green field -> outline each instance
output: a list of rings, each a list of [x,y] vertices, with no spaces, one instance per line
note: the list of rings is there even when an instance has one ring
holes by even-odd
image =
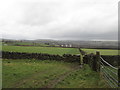
[[[2,46],[2,50],[5,51],[21,52],[34,53],[40,53],[55,54],[61,55],[66,54],[79,54],[79,50],[76,48],[67,48],[53,47],[39,47],[35,46],[37,47],[33,46]],[[94,52],[99,51],[101,55],[118,55],[118,51],[120,51],[120,50],[116,50],[104,49],[81,49],[83,50],[89,54],[90,53],[96,53]]]
[[[120,51],[120,50],[116,50],[104,49],[81,49],[84,51],[88,53],[88,54],[91,53],[96,53],[96,51],[99,51],[101,55],[118,55],[118,51]]]
[[[34,53],[41,53],[54,54],[62,55],[65,54],[79,54],[79,50],[75,48],[67,48],[53,47],[42,47],[28,46],[3,46],[2,49],[3,51],[7,51],[20,52]]]
[[[59,88],[57,87],[62,88],[77,88],[75,87],[80,88],[102,88],[109,87],[105,84],[104,80],[103,80],[99,77],[99,73],[97,73],[91,70],[89,66],[87,64],[86,67],[85,65],[83,69],[82,67],[82,69],[70,74],[70,75],[61,82],[56,85],[56,88]]]
[[[84,66],[84,68],[80,69],[79,65],[74,63],[74,64],[65,62],[51,61],[47,60],[43,61],[31,60],[5,60],[4,58],[3,63],[3,84],[3,88],[55,88],[53,87],[60,88],[88,88],[86,87],[93,88],[98,88],[107,87],[104,82],[105,81],[99,80],[99,76],[98,73],[92,71],[88,66]]]
[[[3,70],[2,75],[3,73],[3,80],[2,82],[3,88],[107,88],[108,86],[106,85],[104,80],[100,77],[99,73],[92,71],[88,65],[86,65],[82,68],[77,64],[79,63],[70,63],[51,60],[42,60],[44,61],[34,60],[22,59],[16,60],[8,59],[10,60],[4,59],[3,60],[3,67],[2,65]],[[79,50],[76,48],[69,48],[51,47],[47,47],[29,46],[9,46],[5,45],[7,46],[2,46],[2,50],[5,51],[20,52],[33,53],[37,53],[56,54],[60,55],[67,54],[80,54]],[[96,51],[100,51],[101,55],[118,55],[118,51],[116,50],[98,49],[81,49],[89,53],[95,53]]]

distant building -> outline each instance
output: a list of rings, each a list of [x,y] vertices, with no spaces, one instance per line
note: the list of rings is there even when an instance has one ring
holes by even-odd
[[[65,45],[60,45],[63,47]]]
[[[68,47],[68,45],[65,45],[65,47]]]
[[[69,46],[70,47],[72,47],[71,43]]]

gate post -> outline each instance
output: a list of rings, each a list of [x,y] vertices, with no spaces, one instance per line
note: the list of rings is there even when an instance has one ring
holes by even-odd
[[[100,52],[98,51],[96,51],[96,60],[97,64],[96,62],[97,66],[97,72],[100,72]]]

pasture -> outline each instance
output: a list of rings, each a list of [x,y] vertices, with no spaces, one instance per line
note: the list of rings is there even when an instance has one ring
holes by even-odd
[[[71,63],[60,61],[54,61],[58,58],[55,58],[55,60],[46,60],[41,59],[41,60],[34,59],[30,59],[26,58],[28,59],[13,59],[15,60],[9,59],[3,59],[3,67],[2,65],[3,71],[3,78],[2,85],[3,83],[3,88],[107,88],[108,86],[106,85],[104,80],[100,78],[99,72],[96,72],[92,70],[89,66],[85,64],[83,68],[80,68],[80,67],[79,63]],[[74,55],[76,54],[80,54],[79,49],[77,48],[70,48],[52,47],[47,47],[29,46],[3,46],[1,51],[18,52],[24,53],[22,52],[29,53],[41,53],[46,54],[57,55],[70,54]],[[96,51],[100,51],[101,55],[118,55],[118,50],[99,49],[81,49],[84,51],[88,53],[95,53]],[[16,54],[15,56],[17,56]],[[30,54],[29,56],[31,56]]]
[[[65,62],[51,61],[47,60],[43,61],[35,60],[9,60],[4,59],[3,62],[3,83],[3,88],[55,88],[88,88],[86,87],[93,88],[98,88],[107,87],[103,80],[100,80],[98,73],[93,71],[86,65],[81,69],[77,63],[75,64]]]
[[[28,46],[3,46],[2,49],[4,51],[8,51],[17,52],[21,52],[34,53],[41,53],[54,54],[62,55],[65,54],[79,54],[79,50],[76,48],[67,48],[53,47],[42,47]]]
[[[116,50],[104,49],[81,49],[86,52],[88,53],[86,54],[93,53],[95,54],[97,50],[98,51],[99,51],[101,55],[118,55],[120,53],[118,53],[120,50]]]

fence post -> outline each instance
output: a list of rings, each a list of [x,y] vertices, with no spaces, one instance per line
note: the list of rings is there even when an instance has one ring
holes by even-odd
[[[99,73],[100,69],[100,52],[98,51],[96,51],[96,58],[97,64],[96,62],[97,66],[97,70]]]

